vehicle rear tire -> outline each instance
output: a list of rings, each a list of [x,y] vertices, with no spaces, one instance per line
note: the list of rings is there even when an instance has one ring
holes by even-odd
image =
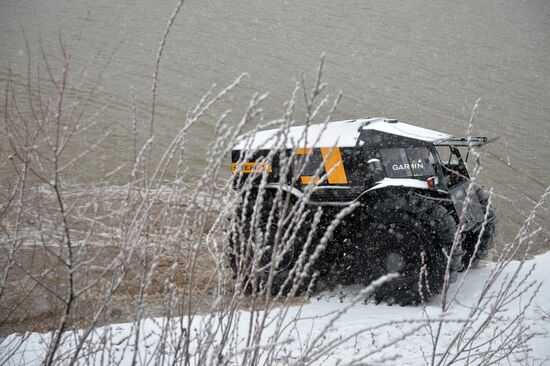
[[[416,305],[428,300],[432,296],[442,291],[447,263],[447,258],[444,251],[449,252],[452,246],[457,223],[447,209],[436,201],[411,196],[407,198],[386,199],[368,208],[366,215],[368,222],[363,240],[357,241],[359,245],[357,259],[357,266],[367,284],[389,273],[398,273],[399,277],[383,284],[374,293],[375,303],[385,302],[391,305],[395,303],[402,305]],[[450,280],[455,281],[463,253],[459,245],[452,258]]]
[[[267,285],[270,273],[273,272],[270,294],[276,296],[282,289],[282,294],[286,295],[291,291],[293,284],[292,280],[287,281],[290,271],[296,263],[298,251],[297,250],[303,241],[302,234],[303,230],[300,230],[296,238],[294,247],[285,254],[280,264],[274,269],[272,269],[272,250],[274,243],[277,229],[278,213],[274,214],[273,222],[268,234],[265,232],[268,219],[271,209],[269,205],[263,207],[259,217],[259,221],[254,230],[260,230],[263,234],[268,236],[263,244],[258,244],[259,239],[253,235],[251,239],[252,212],[255,199],[251,199],[246,214],[246,219],[240,224],[242,232],[235,230],[230,234],[228,259],[236,278],[240,276],[240,278],[246,292],[251,293],[262,291]],[[260,260],[259,265],[261,269],[253,269],[254,250],[265,250]],[[239,218],[243,211],[243,207],[240,207],[236,212]],[[251,271],[255,271],[254,276]]]

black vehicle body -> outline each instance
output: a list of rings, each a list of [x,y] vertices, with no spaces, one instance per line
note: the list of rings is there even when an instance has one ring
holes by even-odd
[[[267,188],[279,189],[284,181],[282,189],[297,197],[303,195],[307,187],[312,190],[307,202],[313,206],[323,206],[328,218],[334,217],[342,208],[358,201],[365,215],[357,214],[345,219],[335,237],[339,244],[330,246],[327,254],[331,259],[332,265],[323,267],[328,271],[336,271],[339,262],[342,271],[350,266],[341,256],[351,251],[345,245],[358,246],[353,240],[345,240],[351,226],[357,234],[357,228],[365,227],[380,203],[407,197],[408,203],[414,197],[415,202],[437,202],[456,222],[461,224],[464,237],[476,238],[482,229],[487,209],[487,194],[479,187],[470,187],[470,177],[459,149],[480,146],[495,140],[483,137],[457,138],[447,134],[410,125],[398,121],[381,118],[368,118],[303,127],[294,127],[291,136],[292,143],[277,148],[287,157],[295,154],[296,169],[300,169],[300,179],[292,179],[296,172],[288,171],[286,179],[280,179],[282,173],[279,164],[280,154],[274,154],[269,164],[262,160],[277,144],[274,130],[258,133],[237,145],[232,153],[233,172],[242,171],[244,176],[253,172],[267,171]],[[490,221],[495,219],[491,212]],[[241,185],[247,179],[240,179]],[[492,242],[493,232],[488,240]],[[487,242],[487,250],[492,244]],[[460,265],[455,263],[456,271]],[[255,151],[247,156],[248,151]]]

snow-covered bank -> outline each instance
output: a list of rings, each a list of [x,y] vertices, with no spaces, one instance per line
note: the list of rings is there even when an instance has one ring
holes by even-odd
[[[357,303],[351,303],[358,289],[351,287],[343,290],[320,294],[308,304],[272,311],[260,342],[254,346],[245,344],[251,320],[256,321],[259,314],[240,311],[227,339],[230,346],[226,346],[221,364],[239,364],[245,351],[251,347],[263,347],[260,361],[270,352],[276,352],[281,364],[293,364],[297,363],[327,365],[353,363],[416,365],[430,364],[433,351],[433,337],[439,324],[435,321],[441,318],[440,299],[435,299],[425,307],[405,307]],[[480,334],[470,334],[476,339],[456,359],[448,358],[441,364],[482,364],[502,357],[498,364],[539,365],[550,361],[550,254],[546,253],[526,262],[521,273],[525,274],[536,265],[528,281],[538,280],[542,285],[532,305],[518,323],[513,322],[520,310],[530,299],[535,287],[531,287],[523,294],[505,305],[502,311],[492,318],[487,329]],[[135,348],[136,324],[116,324],[95,329],[83,346],[78,360],[83,364],[117,364],[124,365],[154,363],[167,364],[174,359],[174,353],[170,351],[177,343],[182,330],[189,326],[188,318],[167,319],[155,318],[141,321],[137,353]],[[443,316],[444,321],[435,357],[436,364],[449,343],[465,323],[493,266],[470,270],[455,303]],[[24,335],[10,335],[0,346],[0,361],[11,365],[40,364],[46,352],[50,334],[29,333]],[[190,349],[191,355],[205,338],[212,335],[220,342],[228,324],[227,317],[220,321],[217,314],[195,317],[190,328],[193,337]],[[489,360],[482,358],[484,350],[495,350],[507,341],[512,327],[525,327],[524,335],[527,347],[519,347],[512,353],[502,348],[502,353]],[[59,363],[71,361],[74,348],[83,331],[66,333],[60,356]],[[213,347],[205,351],[203,359],[195,359],[193,363],[217,364],[221,360]],[[520,264],[512,261],[492,289],[497,290]],[[349,309],[335,321],[334,315],[349,305]],[[277,321],[284,321],[286,326],[278,328]],[[455,291],[460,280],[450,289]],[[308,359],[301,359],[304,354],[309,354]],[[323,353],[333,347],[332,352]],[[482,315],[478,321],[484,321]],[[282,329],[278,334],[275,329]]]

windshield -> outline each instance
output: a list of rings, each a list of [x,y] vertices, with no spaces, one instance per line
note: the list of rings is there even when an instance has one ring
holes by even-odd
[[[440,162],[447,180],[448,187],[453,187],[457,185],[461,184],[469,180],[469,177],[467,169],[458,149],[455,147],[450,147],[450,146],[446,148],[444,147],[438,147],[437,151],[440,158]]]
[[[409,148],[393,148],[380,150],[382,161],[387,177],[395,178],[406,177],[419,177],[435,175],[435,168],[434,170],[435,161],[431,151],[426,147],[413,147]]]

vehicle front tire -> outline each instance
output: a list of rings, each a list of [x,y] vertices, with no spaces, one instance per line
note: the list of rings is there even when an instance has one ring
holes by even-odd
[[[412,196],[395,199],[386,199],[376,203],[371,207],[365,207],[367,224],[362,240],[357,240],[357,266],[366,284],[390,273],[396,273],[400,276],[385,283],[375,290],[374,297],[376,303],[385,302],[389,304],[416,305],[426,301],[432,296],[441,292],[443,286],[447,263],[446,253],[450,253],[456,229],[456,222],[447,209],[436,201]],[[452,258],[450,277],[451,283],[456,278],[463,253],[459,245]]]

